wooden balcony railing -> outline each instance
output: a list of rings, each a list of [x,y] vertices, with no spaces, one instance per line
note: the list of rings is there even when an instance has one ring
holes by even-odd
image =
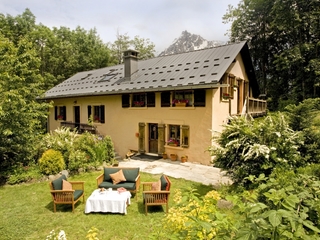
[[[60,123],[61,127],[65,127],[69,128],[73,130],[76,129],[78,132],[79,133],[89,132],[95,134],[96,134],[96,129],[95,127],[88,124],[81,123],[69,122],[62,122]]]
[[[267,107],[267,102],[268,101],[259,99],[248,97],[246,103],[246,113],[247,113],[254,117],[262,116],[266,115]]]

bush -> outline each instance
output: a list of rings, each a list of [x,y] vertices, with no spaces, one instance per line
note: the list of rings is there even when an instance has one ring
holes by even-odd
[[[46,151],[45,151],[42,156],[39,160],[39,167],[41,172],[48,175],[51,174],[55,174],[59,172],[64,169],[65,165],[65,163],[63,157],[63,156],[60,151],[52,150],[54,149],[50,149]]]
[[[112,141],[109,136],[103,137],[92,134],[88,132],[79,135],[76,131],[72,131],[68,128],[58,128],[53,133],[47,134],[44,136],[42,144],[40,147],[40,151],[44,151],[50,148],[51,149],[57,150],[62,152],[67,168],[72,171],[82,168],[86,170],[90,167],[96,167],[103,164],[104,161],[110,163],[114,157],[114,149]]]
[[[229,176],[236,184],[248,187],[250,183],[247,178],[250,174],[257,177],[263,172],[267,177],[272,171],[275,167],[282,167],[286,169],[291,169],[305,165],[305,160],[301,158],[299,150],[303,144],[303,137],[301,133],[293,131],[289,126],[283,114],[277,113],[258,120],[248,120],[244,118],[232,118],[230,124],[226,125],[222,133],[214,138],[218,146],[213,146],[209,148],[210,153],[215,157],[214,161],[214,165],[226,171]]]
[[[18,166],[14,168],[11,172],[7,181],[8,184],[16,184],[24,182],[28,182],[33,181],[37,179],[40,179],[42,176],[40,172],[39,167],[35,165],[32,165],[28,166]]]

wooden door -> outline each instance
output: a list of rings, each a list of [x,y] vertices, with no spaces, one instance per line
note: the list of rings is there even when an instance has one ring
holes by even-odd
[[[152,153],[158,153],[158,124],[153,123],[149,123],[149,152]]]

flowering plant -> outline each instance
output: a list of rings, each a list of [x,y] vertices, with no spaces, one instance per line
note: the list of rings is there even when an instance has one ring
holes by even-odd
[[[169,139],[167,143],[169,145],[177,144],[177,146],[179,142],[177,140],[173,139]]]
[[[58,115],[57,118],[59,120],[63,120],[63,115]]]
[[[135,101],[133,102],[135,106],[143,106],[144,105],[144,101]]]
[[[174,99],[172,102],[172,104],[179,103],[186,103],[186,104],[190,101],[187,99]]]
[[[229,99],[230,98],[230,94],[228,93],[223,93],[222,96],[224,99]]]
[[[100,120],[99,116],[94,116],[94,121],[96,122],[100,122]]]

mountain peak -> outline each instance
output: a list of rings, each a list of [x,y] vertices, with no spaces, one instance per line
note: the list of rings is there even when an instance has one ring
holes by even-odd
[[[226,44],[225,43],[221,41],[208,41],[199,35],[189,33],[186,29],[184,32],[183,30],[179,38],[174,40],[172,44],[162,52],[158,55],[161,56],[168,55],[186,52],[198,50],[218,46]]]

